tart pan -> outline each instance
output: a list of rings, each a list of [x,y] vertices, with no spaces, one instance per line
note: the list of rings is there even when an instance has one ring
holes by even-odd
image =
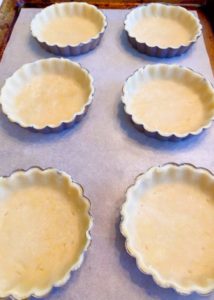
[[[146,133],[147,135],[166,140],[179,140],[191,136],[200,134],[204,129],[210,127],[214,116],[214,90],[211,84],[201,75],[188,68],[177,65],[156,64],[154,65],[148,65],[138,70],[128,78],[123,88],[123,93],[122,100],[126,112],[131,118],[136,127]]]
[[[184,8],[179,6],[157,3],[152,3],[143,5],[132,10],[127,16],[125,22],[125,31],[132,46],[141,52],[151,56],[160,57],[171,57],[180,55],[187,51],[197,40],[201,34],[202,28],[199,19],[190,12]]]
[[[107,25],[106,16],[94,6],[86,3],[73,2],[71,3],[57,3],[49,6],[36,15],[32,21],[31,28],[32,36],[38,41],[40,45],[48,51],[61,56],[69,56],[83,54],[95,48],[99,44],[101,40]]]
[[[69,127],[73,125],[82,118],[92,101],[94,91],[93,80],[89,72],[78,64],[62,58],[52,58],[48,59],[43,59],[23,66],[12,75],[5,83],[1,91],[1,103],[3,112],[7,115],[10,121],[17,123],[22,127],[45,133],[52,132],[56,132]]]
[[[126,193],[126,199],[121,210],[121,222],[120,226],[121,232],[126,240],[126,250],[131,256],[135,257],[138,268],[144,273],[152,275],[156,283],[160,286],[166,288],[174,288],[178,293],[187,294],[194,292],[201,294],[206,294],[214,290],[214,263],[213,259],[214,239],[214,176],[208,170],[195,167],[189,164],[178,165],[176,164],[166,164],[166,165],[151,168],[145,173],[137,177],[135,184],[129,188]]]
[[[67,282],[70,276],[71,271],[77,270],[82,264],[85,252],[89,246],[91,238],[90,231],[92,224],[92,218],[89,213],[90,205],[89,200],[84,196],[82,187],[73,181],[68,174],[54,169],[47,169],[43,170],[37,167],[34,167],[26,171],[23,170],[17,171],[8,177],[1,177],[0,180],[1,191],[0,196],[0,221],[1,225],[0,238],[1,243],[0,256],[0,297],[7,297],[11,296],[16,299],[23,299],[31,296],[38,297],[42,297],[48,293],[52,288],[61,286]]]

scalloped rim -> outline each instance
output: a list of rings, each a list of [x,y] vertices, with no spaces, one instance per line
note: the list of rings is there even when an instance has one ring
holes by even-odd
[[[148,126],[143,123],[140,123],[135,120],[133,114],[132,114],[127,111],[126,100],[126,96],[125,89],[128,82],[134,75],[141,71],[143,71],[152,66],[153,67],[158,68],[162,66],[167,66],[168,68],[172,68],[174,67],[179,69],[183,69],[191,72],[193,76],[197,76],[201,78],[205,83],[208,87],[208,88],[212,90],[213,95],[214,97],[214,88],[210,81],[208,80],[201,74],[188,67],[180,66],[182,65],[173,64],[167,65],[169,64],[158,64],[152,65],[148,64],[143,67],[138,69],[126,79],[122,89],[122,102],[124,105],[124,109],[126,113],[131,119],[134,124],[138,127],[143,130],[150,135],[154,135],[153,136],[158,138],[162,138],[165,140],[179,140],[184,139],[190,136],[195,136],[200,134],[204,129],[208,129],[211,126],[214,119],[214,113],[213,115],[203,127],[202,125],[199,129],[182,134],[179,134],[175,132],[173,133],[165,133],[161,131],[157,130],[151,130]]]
[[[53,288],[63,286],[70,278],[72,270],[73,272],[80,268],[84,260],[85,255],[90,245],[92,240],[90,231],[91,231],[93,224],[93,218],[90,212],[91,208],[91,203],[89,199],[84,195],[84,190],[82,186],[74,181],[68,174],[64,172],[52,167],[43,169],[37,166],[33,166],[25,170],[23,169],[18,169],[14,171],[8,176],[0,176],[0,180],[9,178],[13,176],[18,176],[22,174],[28,175],[26,174],[33,172],[43,173],[52,172],[57,176],[61,176],[66,177],[69,181],[71,186],[75,187],[78,191],[88,209],[87,213],[89,222],[87,231],[86,232],[86,238],[87,240],[83,250],[80,254],[79,258],[75,264],[73,264],[63,278],[62,278],[45,289],[39,290],[35,289],[30,291],[26,295],[22,295],[13,293],[9,293],[5,295],[1,295],[0,297],[5,298],[9,297],[10,298],[19,300],[30,297],[41,298],[49,294]]]
[[[92,77],[87,69],[82,67],[81,64],[69,60],[64,58],[49,58],[47,59],[43,59],[35,61],[34,62],[25,64],[22,66],[17,70],[8,78],[6,80],[1,90],[0,97],[0,103],[2,108],[2,112],[6,115],[10,122],[15,123],[19,125],[23,128],[32,129],[36,131],[47,132],[55,131],[56,129],[60,129],[62,126],[62,129],[69,127],[76,121],[77,121],[78,117],[82,117],[86,112],[88,108],[92,102],[94,95],[95,90],[93,84],[94,81]],[[79,68],[87,75],[89,79],[90,89],[90,94],[87,101],[86,102],[80,111],[76,113],[68,120],[63,120],[58,123],[53,125],[49,124],[43,127],[35,125],[36,124],[29,125],[24,122],[18,121],[14,118],[9,115],[4,109],[4,107],[2,103],[2,94],[9,81],[15,77],[19,71],[28,66],[32,67],[32,69],[35,64],[41,64],[44,62],[52,63],[56,62],[58,63],[65,62],[71,65],[75,66]]]
[[[34,38],[40,43],[42,44],[43,43],[49,47],[57,47],[61,49],[61,48],[70,47],[74,47],[74,48],[90,44],[97,40],[101,37],[105,31],[107,26],[107,19],[104,13],[95,6],[96,5],[89,4],[85,2],[70,2],[72,3],[67,2],[63,2],[61,3],[57,3],[50,5],[42,10],[37,14],[35,16],[31,22],[30,29],[31,27],[31,33]],[[53,11],[56,7],[63,6],[69,6],[71,7],[75,5],[85,7],[85,9],[93,7],[93,8],[96,12],[98,14],[102,17],[103,21],[103,25],[101,30],[94,36],[87,40],[87,41],[76,44],[70,44],[50,43],[46,41],[47,40],[41,38],[35,31],[34,26],[35,23],[39,22],[38,19],[41,14],[47,9],[53,9]]]
[[[157,47],[162,50],[168,49],[172,49],[173,50],[178,49],[181,47],[186,47],[193,43],[195,43],[200,36],[202,32],[202,26],[198,17],[197,17],[186,9],[185,8],[178,5],[175,5],[167,3],[148,3],[139,6],[131,10],[127,15],[124,22],[125,29],[129,36],[130,37],[136,40],[137,43],[142,44],[146,44],[148,47],[153,48]],[[143,42],[138,41],[138,38],[130,34],[129,30],[127,27],[127,23],[128,19],[130,16],[131,13],[132,15],[135,11],[145,9],[151,6],[167,6],[176,8],[183,12],[185,14],[194,19],[195,23],[197,26],[197,34],[188,42],[184,44],[180,44],[178,47],[174,47],[170,46],[169,47],[153,46],[145,42],[141,43]]]
[[[166,163],[162,165],[155,166],[148,169],[143,173],[139,174],[135,179],[134,184],[130,185],[127,189],[125,193],[125,200],[121,207],[120,214],[121,219],[120,224],[120,231],[125,239],[125,248],[128,254],[134,258],[135,258],[138,269],[143,273],[147,275],[151,275],[153,279],[156,284],[163,288],[172,288],[178,293],[182,295],[188,295],[194,292],[202,295],[206,295],[214,290],[214,284],[211,286],[203,288],[196,285],[192,285],[191,288],[185,288],[179,285],[174,281],[170,282],[162,278],[160,273],[158,273],[155,269],[150,266],[146,266],[146,264],[141,264],[138,256],[135,250],[130,246],[128,238],[128,234],[125,225],[125,217],[126,207],[128,199],[128,195],[131,189],[132,189],[146,176],[151,173],[155,170],[160,169],[177,168],[181,168],[188,169],[194,173],[206,174],[208,176],[214,181],[214,174],[210,170],[201,167],[197,167],[192,164],[188,163],[182,163],[180,164],[172,162],[173,163]]]

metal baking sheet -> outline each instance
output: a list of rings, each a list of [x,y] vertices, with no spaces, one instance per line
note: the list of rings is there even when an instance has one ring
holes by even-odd
[[[214,126],[199,136],[175,143],[160,141],[147,137],[142,133],[137,131],[125,116],[121,102],[121,90],[126,78],[138,68],[150,63],[164,62],[169,64],[176,63],[193,68],[201,73],[208,79],[213,81],[211,68],[202,36],[192,49],[182,56],[174,59],[159,59],[148,57],[139,53],[130,46],[123,32],[123,22],[128,10],[103,10],[108,19],[108,26],[100,46],[93,51],[81,56],[71,59],[79,62],[88,69],[94,78],[95,90],[95,97],[89,112],[77,126],[61,133],[48,135],[30,132],[11,123],[0,113],[0,175],[7,175],[17,168],[28,168],[33,165],[38,165],[42,167],[54,167],[68,172],[74,180],[82,184],[86,195],[91,201],[94,220],[94,226],[92,230],[92,243],[81,269],[73,273],[70,280],[64,287],[53,290],[45,299],[52,300],[96,300],[116,300],[120,299],[145,300],[153,299],[164,300],[177,300],[185,298],[178,295],[171,289],[162,289],[155,284],[150,276],[143,275],[136,267],[134,259],[127,254],[124,248],[124,241],[118,229],[120,209],[127,187],[134,182],[136,176],[150,167],[168,162],[187,162],[214,170]],[[22,9],[16,24],[0,65],[0,86],[4,84],[4,80],[23,64],[39,59],[53,56],[42,49],[31,36],[29,27],[31,19],[40,10],[36,9]],[[203,299],[194,294],[184,299]],[[214,300],[214,294],[205,298]]]

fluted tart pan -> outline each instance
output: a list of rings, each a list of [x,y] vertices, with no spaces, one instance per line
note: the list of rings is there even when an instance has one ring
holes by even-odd
[[[122,100],[126,112],[131,118],[136,127],[148,135],[165,140],[179,140],[191,136],[198,135],[205,129],[210,127],[214,116],[214,90],[210,82],[200,74],[188,68],[177,65],[156,64],[154,65],[147,65],[143,68],[141,68],[128,78],[124,85]]]
[[[77,63],[61,58],[52,58],[48,59],[44,59],[24,65],[9,78],[6,81],[1,91],[1,103],[3,112],[7,115],[10,121],[18,124],[22,127],[31,129],[40,132],[56,132],[72,126],[83,117],[92,101],[94,92],[93,79],[87,70],[83,68]]]
[[[105,16],[96,6],[82,2],[66,2],[64,3],[58,3],[51,5],[44,9],[35,16],[31,23],[31,28],[32,36],[37,40],[40,45],[48,51],[61,56],[69,56],[83,54],[95,48],[100,43],[107,25],[107,21]]]
[[[91,238],[90,233],[90,229],[92,225],[92,218],[90,214],[90,205],[89,201],[83,194],[83,190],[81,186],[73,181],[68,174],[51,168],[43,170],[37,167],[33,167],[26,171],[22,170],[14,172],[8,177],[0,177],[0,223],[1,225],[0,236],[1,247],[0,252],[0,298],[12,297],[15,299],[25,299],[31,296],[38,297],[43,297],[54,287],[59,287],[66,283],[70,277],[70,273],[80,267],[83,261],[84,255],[90,243]]]
[[[150,274],[158,285],[164,288],[174,288],[178,293],[187,294],[194,292],[201,294],[206,294],[214,290],[214,263],[213,259],[214,239],[214,176],[208,170],[201,168],[197,168],[189,164],[178,165],[173,163],[151,168],[145,173],[138,176],[134,184],[127,190],[124,203],[121,210],[121,220],[120,229],[126,240],[125,245],[127,250],[130,255],[136,258],[136,262],[138,267],[143,273]]]
[[[152,3],[143,5],[132,10],[127,16],[125,22],[125,30],[131,45],[139,51],[148,55],[162,58],[165,57],[171,57],[180,55],[187,51],[197,40],[201,36],[202,27],[198,18],[185,8],[178,6],[160,3]]]

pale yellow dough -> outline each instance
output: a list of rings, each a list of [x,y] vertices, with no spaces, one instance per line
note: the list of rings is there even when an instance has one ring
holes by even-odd
[[[141,188],[141,195],[133,201],[129,208],[129,214],[127,224],[129,224],[129,243],[134,250],[140,255],[144,264],[155,270],[161,277],[164,281],[173,282],[179,286],[186,287],[196,286],[205,287],[209,284],[214,282],[214,200],[212,192],[204,188],[198,184],[193,185],[186,180],[182,181],[172,182],[163,179],[157,184],[145,181]]]
[[[86,42],[97,35],[100,30],[99,25],[89,19],[82,16],[63,16],[54,19],[47,23],[44,27],[40,34],[42,39],[51,44],[73,45],[78,44],[82,42]]]
[[[55,125],[59,124],[63,121],[69,121],[76,113],[81,111],[88,99],[89,93],[88,88],[84,89],[81,86],[72,76],[52,73],[45,74],[40,74],[29,79],[29,82],[27,82],[14,99],[13,112],[16,116],[17,119],[28,125],[35,125],[42,127],[49,125]]]
[[[32,290],[39,290],[45,289],[64,277],[69,270],[72,264],[76,263],[86,244],[86,233],[88,221],[84,211],[81,211],[82,207],[77,193],[65,184],[64,189],[57,187],[56,181],[50,178],[40,182],[33,182],[32,178],[29,181],[22,176],[17,182],[13,182],[1,183],[0,194],[0,281],[0,291],[1,295],[14,292],[22,295],[27,294]]]
[[[208,114],[209,110],[207,108],[208,103],[204,102],[200,97],[200,94],[195,91],[190,87],[180,82],[171,80],[155,79],[142,84],[140,87],[127,104],[128,109],[138,123],[146,125],[149,129],[154,131],[157,130],[162,132],[182,134],[196,130],[201,127],[208,118]]]
[[[183,24],[175,19],[163,17],[153,16],[144,17],[137,22],[130,30],[130,34],[138,39],[139,42],[144,42],[151,46],[157,46],[165,48],[166,47],[177,47],[183,44],[186,44],[193,38],[191,26],[188,24]]]

